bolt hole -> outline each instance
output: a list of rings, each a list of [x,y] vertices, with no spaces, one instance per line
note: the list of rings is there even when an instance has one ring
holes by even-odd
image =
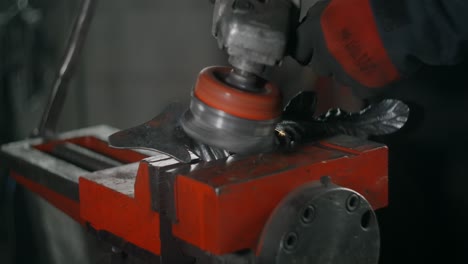
[[[347,204],[346,204],[348,211],[352,212],[353,211],[354,211],[359,207],[360,199],[356,194],[351,194],[347,200]]]
[[[293,250],[297,246],[298,238],[297,234],[293,232],[292,232],[290,233],[289,233],[285,236],[283,244],[285,246],[283,246],[285,250],[289,251]]]
[[[368,229],[370,226],[371,225],[373,216],[371,211],[369,210],[368,210],[362,215],[361,220],[361,227],[364,229]]]
[[[312,205],[308,205],[308,206],[304,208],[301,214],[301,220],[304,224],[308,224],[308,223],[312,222],[315,217],[315,207]]]

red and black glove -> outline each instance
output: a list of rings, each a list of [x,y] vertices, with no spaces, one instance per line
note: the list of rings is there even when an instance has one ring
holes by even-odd
[[[295,38],[291,46],[291,56],[304,65],[308,65],[315,69],[317,73],[334,77],[345,84],[356,87],[379,88],[409,76],[416,71],[422,65],[454,65],[468,57],[468,1],[442,0],[329,0],[316,3],[310,10],[297,29]]]

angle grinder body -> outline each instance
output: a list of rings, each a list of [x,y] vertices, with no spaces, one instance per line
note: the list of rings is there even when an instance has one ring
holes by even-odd
[[[194,139],[205,144],[239,154],[248,154],[268,152],[276,147],[275,128],[280,119],[281,113],[281,95],[279,90],[276,86],[264,79],[265,73],[270,68],[279,65],[287,53],[287,46],[293,24],[298,21],[299,11],[298,1],[282,0],[259,1],[241,0],[217,0],[214,5],[213,26],[213,35],[216,39],[220,48],[227,53],[231,67],[209,67],[201,71],[193,91],[190,108],[181,119],[181,126],[188,135]]]

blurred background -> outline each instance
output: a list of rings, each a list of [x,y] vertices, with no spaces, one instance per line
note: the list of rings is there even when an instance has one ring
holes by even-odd
[[[159,113],[166,104],[175,100],[187,100],[199,71],[208,65],[226,65],[226,56],[218,48],[211,32],[212,7],[208,0],[199,1],[189,0],[100,0],[92,25],[59,122],[59,132],[100,124],[106,124],[122,129],[147,121]],[[411,106],[410,124],[402,131],[394,135],[373,139],[388,144],[390,151],[390,207],[378,213],[382,229],[382,263],[421,263],[427,260],[439,260],[457,259],[456,263],[467,263],[468,212],[466,150],[468,146],[468,97],[467,62],[457,67],[425,67],[415,77],[385,91],[373,99],[388,97],[402,99]],[[38,124],[73,21],[80,1],[36,0],[0,0],[0,144],[26,138]],[[33,194],[16,185],[7,176],[0,163],[0,263],[98,263],[111,248],[107,245],[102,245],[69,218]],[[312,89],[316,76],[308,69],[287,58],[282,66],[273,73],[274,81],[280,85],[286,101],[299,90]],[[319,108],[326,109],[330,102],[349,111],[358,110],[363,102],[352,94],[330,88],[319,100]]]

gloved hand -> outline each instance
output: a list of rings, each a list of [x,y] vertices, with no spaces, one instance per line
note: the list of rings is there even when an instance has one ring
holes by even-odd
[[[368,0],[321,0],[309,9],[307,15],[296,30],[295,35],[290,47],[290,55],[300,63],[312,67],[319,74],[336,78],[341,83],[356,88],[360,87],[373,88],[383,87],[399,79],[400,74],[390,59],[379,35],[377,26]]]

